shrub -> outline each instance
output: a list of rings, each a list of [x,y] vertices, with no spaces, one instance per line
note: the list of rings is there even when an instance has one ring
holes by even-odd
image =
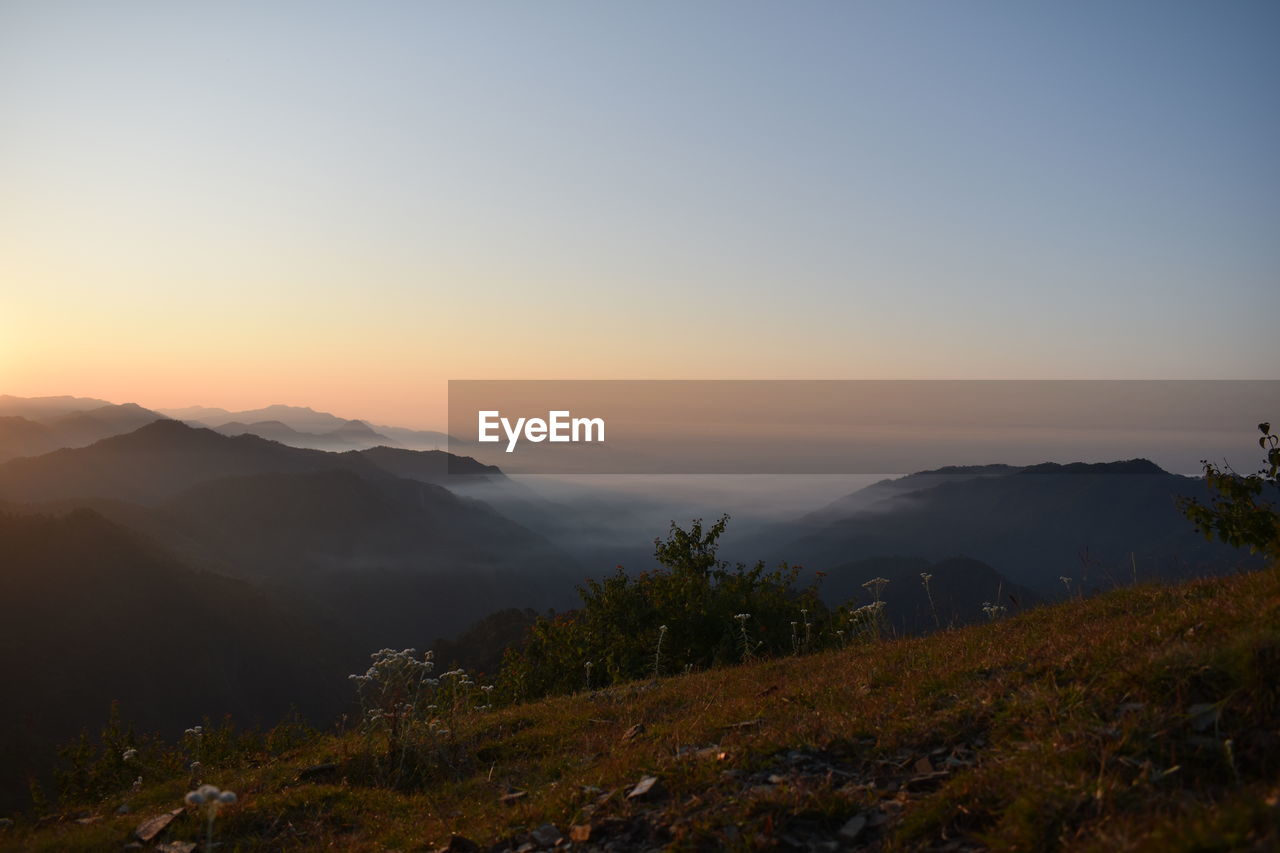
[[[434,666],[433,653],[427,650],[420,658],[414,649],[395,650],[384,649],[371,654],[372,662],[366,673],[348,676],[356,685],[362,708],[360,730],[364,737],[364,747],[350,768],[356,775],[374,783],[397,787],[418,787],[441,773],[461,766],[465,751],[457,733],[457,724],[462,717],[478,709],[477,693],[486,694],[492,688],[477,686],[462,669],[455,669],[436,678],[431,676]]]
[[[784,564],[771,571],[762,563],[732,565],[718,558],[718,542],[729,520],[726,515],[706,529],[698,518],[686,530],[673,523],[666,540],[655,539],[656,569],[631,577],[621,568],[603,580],[588,580],[578,591],[583,603],[581,609],[535,623],[525,649],[507,652],[499,680],[505,700],[524,700],[580,689],[588,662],[592,684],[601,685],[641,678],[660,670],[670,672],[741,662],[746,657],[786,654],[795,650],[791,622],[811,625],[811,615],[821,618],[826,612],[814,588],[796,589],[800,568]],[[750,639],[744,643],[740,614],[750,614]]]
[[[1249,548],[1251,553],[1262,553],[1272,560],[1280,559],[1280,516],[1277,512],[1277,505],[1280,501],[1280,438],[1273,434],[1269,422],[1257,425],[1262,435],[1257,442],[1266,454],[1262,468],[1254,474],[1241,476],[1228,467],[1221,469],[1207,460],[1203,461],[1205,482],[1216,495],[1208,507],[1192,497],[1179,500],[1181,510],[1209,540],[1216,538],[1233,546]]]

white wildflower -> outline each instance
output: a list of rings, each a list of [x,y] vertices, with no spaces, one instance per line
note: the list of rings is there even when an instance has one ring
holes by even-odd
[[[878,601],[884,588],[890,581],[882,577],[877,577],[861,585],[865,588],[871,590],[874,598]]]

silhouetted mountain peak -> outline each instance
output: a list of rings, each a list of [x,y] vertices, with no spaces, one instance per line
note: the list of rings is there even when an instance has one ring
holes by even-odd
[[[55,420],[60,423],[66,423],[78,420],[137,420],[141,418],[155,419],[165,417],[132,402],[122,404],[108,404],[98,407],[75,411],[61,416]]]
[[[381,437],[368,424],[360,420],[348,420],[339,427],[329,432],[330,435],[356,436],[369,437]]]
[[[192,426],[184,422],[170,419],[159,419],[132,431],[100,440],[80,450],[135,451],[189,451],[193,452],[212,451],[222,452],[251,449],[255,451],[270,452],[273,448],[285,454],[295,450],[275,441],[250,433],[228,435],[212,429]]]
[[[1016,466],[997,463],[981,465],[951,465],[929,470],[915,472],[908,477],[921,477],[929,475],[964,476],[972,477],[977,476],[995,476],[1014,473],[1020,469]]]
[[[1132,459],[1105,463],[1086,463],[1080,462],[1064,464],[1047,462],[1027,467],[1017,473],[1021,474],[1123,474],[1168,475],[1169,473],[1148,459]]]
[[[226,439],[209,429],[192,427],[178,420],[160,418],[129,433],[102,439],[90,447],[121,449],[144,448],[169,448],[192,447],[202,444],[208,446]]]
[[[423,451],[389,447],[383,445],[358,451],[359,455],[386,471],[398,477],[434,482],[440,481],[455,475],[479,475],[505,479],[505,475],[497,466],[487,465],[467,456],[459,456],[437,450]]]

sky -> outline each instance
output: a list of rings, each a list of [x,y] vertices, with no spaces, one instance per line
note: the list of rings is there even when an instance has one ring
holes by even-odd
[[[1280,313],[1280,11],[1277,3],[561,2],[176,3],[4,2],[0,2],[0,394],[89,396],[156,407],[300,404],[378,423],[441,427],[448,379],[1276,378],[1275,319]]]

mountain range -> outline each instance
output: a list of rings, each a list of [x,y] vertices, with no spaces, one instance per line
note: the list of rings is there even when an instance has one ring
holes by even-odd
[[[497,607],[474,611],[451,601],[467,589],[500,580],[490,594],[503,606],[544,603],[549,578],[578,576],[573,560],[540,535],[500,515],[483,502],[456,495],[440,484],[476,476],[491,482],[506,480],[498,469],[441,452],[383,448],[337,453],[291,447],[250,435],[230,437],[172,420],[158,420],[127,434],[104,439],[86,447],[61,449],[38,457],[14,459],[0,465],[0,500],[58,511],[84,506],[141,532],[193,565],[228,575],[313,585],[319,574],[391,572],[437,583],[443,575],[472,577],[436,594],[440,604],[418,615],[437,621],[434,631],[454,631]]]
[[[0,461],[18,457],[35,455],[66,447],[80,447],[110,436],[127,433],[164,416],[132,403],[116,405],[93,399],[69,397],[23,398],[3,395],[0,399]]]
[[[514,607],[564,608],[582,569],[545,537],[444,486],[473,478],[493,485],[506,480],[499,469],[442,452],[384,448],[336,453],[292,447],[252,435],[231,436],[161,418],[122,435],[0,463],[0,599],[0,667],[22,679],[21,701],[9,709],[0,743],[6,767],[26,767],[87,724],[102,719],[110,702],[119,700],[128,721],[171,734],[209,714],[230,712],[247,722],[277,720],[289,707],[284,697],[309,697],[299,709],[316,722],[329,722],[351,692],[342,676],[361,667],[369,652],[386,646],[426,648],[437,637],[452,636],[493,611]]]
[[[1145,459],[1109,463],[1044,464],[1026,467],[994,465],[938,469],[877,483],[788,523],[769,526],[746,544],[753,552],[801,563],[812,570],[829,570],[856,560],[886,557],[908,557],[934,561],[960,556],[984,562],[1010,581],[1048,597],[1064,593],[1063,576],[1092,588],[1114,586],[1135,579],[1171,579],[1233,570],[1250,562],[1236,549],[1204,540],[1178,511],[1180,497],[1208,498],[1203,480],[1168,473]]]
[[[277,404],[253,410],[236,411],[202,406],[158,410],[161,414],[197,426],[208,426],[230,434],[250,433],[296,446],[330,450],[355,449],[383,445],[426,450],[448,448],[451,438],[445,433],[427,430],[416,430],[386,425],[376,426],[360,420],[345,419],[306,407]]]
[[[178,409],[152,410],[133,403],[115,404],[100,399],[65,396],[26,398],[0,394],[0,462],[19,457],[39,455],[56,449],[82,447],[104,438],[127,433],[159,419],[173,419],[198,427],[209,427],[228,436],[250,434],[300,448],[339,451],[385,446],[433,451],[450,447],[451,439],[446,433],[389,426],[376,427],[360,419],[346,419],[306,407],[274,405],[259,409],[234,412],[223,409],[197,406]],[[464,447],[454,439],[454,447]]]
[[[303,713],[326,723],[350,694],[344,678],[376,648],[441,646],[451,659],[493,668],[504,645],[517,643],[536,613],[572,607],[581,578],[620,561],[636,572],[649,567],[635,542],[621,543],[601,517],[628,511],[623,498],[556,504],[481,461],[419,446],[435,435],[375,426],[297,407],[273,406],[245,413],[211,409],[157,411],[90,398],[0,398],[0,664],[24,686],[0,719],[0,765],[27,769],[118,700],[131,721],[172,734],[209,713],[270,722],[303,696]],[[1178,512],[1178,497],[1207,497],[1203,481],[1171,474],[1143,459],[1101,464],[953,467],[878,482],[789,521],[759,525],[736,542],[743,559],[802,563],[830,606],[871,601],[865,582],[883,577],[888,627],[896,633],[916,633],[986,619],[985,605],[1021,610],[1046,600],[1129,582],[1231,571],[1249,562],[1238,551],[1205,542]],[[11,775],[0,783],[0,799],[22,782]]]

